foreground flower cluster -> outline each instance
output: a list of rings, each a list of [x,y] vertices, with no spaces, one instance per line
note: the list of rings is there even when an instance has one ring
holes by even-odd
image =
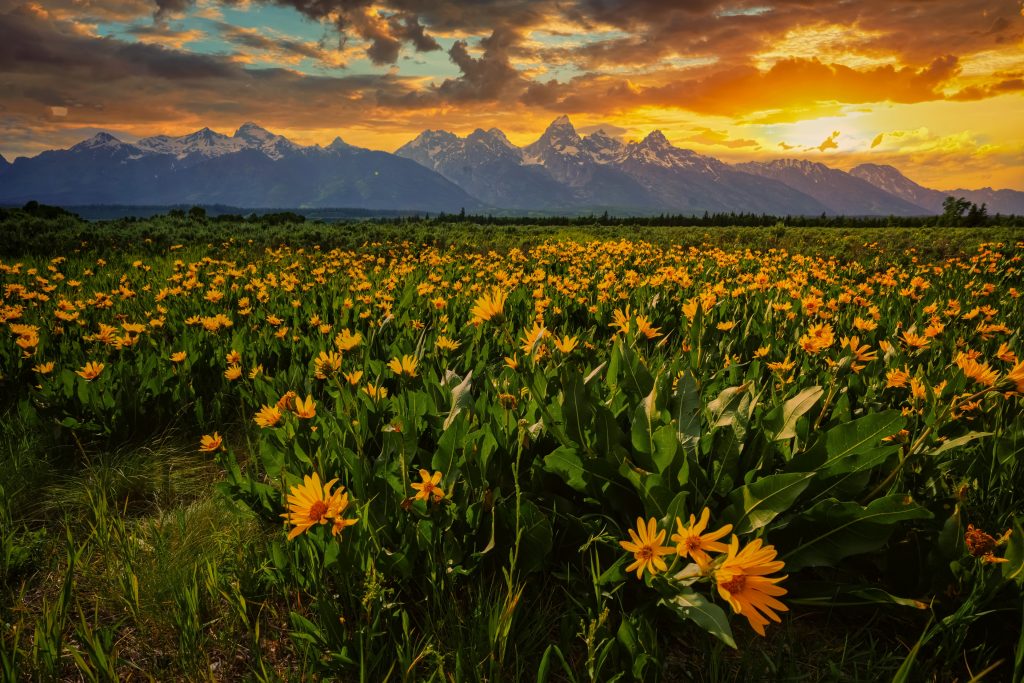
[[[659,572],[668,572],[670,568],[663,557],[691,558],[700,575],[713,581],[721,598],[731,606],[734,612],[747,618],[752,628],[760,635],[764,636],[768,619],[779,622],[777,611],[788,611],[787,607],[776,598],[788,592],[776,584],[787,578],[766,576],[784,569],[784,563],[775,559],[777,553],[772,545],[762,546],[762,539],[755,539],[741,549],[738,536],[734,534],[728,545],[718,541],[732,531],[732,525],[727,524],[714,531],[707,530],[711,510],[704,508],[699,521],[691,513],[688,526],[684,526],[681,518],[675,517],[677,532],[670,537],[675,546],[664,546],[666,530],[658,530],[656,520],[637,518],[636,531],[628,529],[630,541],[619,541],[622,548],[633,554],[634,562],[625,568],[627,572],[635,571],[639,580],[646,570],[652,577]],[[683,570],[679,575],[692,579],[692,574]],[[711,553],[720,554],[714,558]]]

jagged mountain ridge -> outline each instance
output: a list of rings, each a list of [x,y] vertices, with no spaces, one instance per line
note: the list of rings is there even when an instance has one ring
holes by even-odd
[[[241,207],[339,207],[427,211],[490,210],[584,213],[605,210],[622,214],[737,212],[778,214],[917,215],[941,213],[944,199],[951,194],[988,206],[990,213],[1024,213],[1024,192],[994,189],[938,191],[914,183],[892,166],[863,164],[847,172],[806,160],[791,159],[733,164],[674,145],[657,129],[641,140],[625,143],[600,130],[580,136],[567,116],[560,116],[532,143],[519,148],[498,128],[478,129],[464,137],[442,130],[426,130],[392,154],[353,146],[338,138],[326,146],[303,146],[252,123],[245,123],[230,136],[205,128],[183,136],[156,135],[128,143],[104,131],[67,149],[9,161],[0,156],[0,203],[19,203],[33,199],[53,204],[228,204]]]
[[[737,164],[736,168],[755,175],[776,180],[813,197],[828,207],[828,213],[852,215],[862,214],[881,215],[918,215],[931,212],[923,207],[896,196],[860,178],[817,162],[794,159],[780,159],[768,162],[748,162]]]
[[[0,203],[21,203],[31,200],[60,205],[93,204],[161,205],[178,204],[223,204],[247,208],[343,207],[421,211],[481,210],[485,207],[452,182],[412,161],[388,153],[350,146],[339,138],[326,147],[298,145],[249,122],[229,136],[206,129],[181,137],[155,136],[129,143],[102,132],[66,150],[47,151],[31,158],[19,158],[5,170],[0,189]]]
[[[521,148],[511,144],[503,133],[494,129],[487,131],[478,130],[463,139],[447,131],[426,131],[395,153],[417,161],[448,178],[485,202],[512,208],[532,209],[554,207],[566,210],[599,210],[603,208],[636,213],[730,211],[766,213],[818,214],[828,210],[825,205],[783,184],[750,176],[716,159],[672,146],[660,131],[655,131],[639,142],[625,144],[600,131],[581,137],[565,115],[554,120],[536,141]],[[531,194],[523,178],[542,192]],[[490,144],[477,144],[486,137]]]

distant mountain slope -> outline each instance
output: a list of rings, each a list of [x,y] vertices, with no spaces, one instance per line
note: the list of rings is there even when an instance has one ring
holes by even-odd
[[[447,131],[426,131],[398,150],[397,154],[414,160],[452,180],[470,194],[486,202],[508,208],[574,211],[607,209],[637,213],[670,213],[736,212],[816,214],[826,211],[824,204],[779,182],[740,172],[718,160],[673,146],[658,130],[639,142],[625,144],[600,131],[581,137],[565,115],[555,119],[536,141],[519,149],[498,129],[478,130],[463,139]]]
[[[464,137],[442,130],[426,130],[392,154],[353,146],[338,138],[326,146],[303,146],[250,122],[228,135],[205,128],[183,136],[155,135],[131,143],[102,132],[67,149],[48,151],[31,158],[19,157],[12,164],[0,156],[0,203],[19,204],[31,200],[63,206],[220,204],[246,208],[340,208],[404,212],[512,211],[516,212],[646,214],[752,213],[778,215],[920,215],[941,213],[944,199],[951,194],[988,207],[990,213],[1024,213],[1024,191],[994,189],[938,191],[914,183],[892,166],[863,163],[847,173],[820,163],[795,159],[733,164],[674,145],[657,129],[638,141],[624,142],[600,130],[580,136],[567,116],[560,116],[532,143],[519,148],[498,128],[478,129]]]
[[[943,196],[952,196],[965,199],[978,205],[985,204],[989,214],[1024,214],[1024,192],[1007,189],[994,189],[986,187],[978,190],[955,189],[942,192]]]
[[[636,179],[660,201],[676,211],[696,213],[711,212],[729,212],[814,215],[825,211],[826,207],[814,198],[783,183],[743,172],[717,159],[673,146],[660,131],[654,131],[639,142],[627,145],[615,162],[617,166]]]
[[[950,196],[965,199],[980,206],[985,204],[990,214],[1024,214],[1024,192],[1009,189],[995,190],[991,188],[984,188],[976,190],[961,189],[947,190],[936,190],[923,187],[906,177],[897,169],[889,165],[862,164],[850,170],[850,173],[892,194],[929,209],[929,213],[942,213],[944,200]]]
[[[828,213],[854,215],[922,215],[934,212],[881,189],[863,179],[819,163],[795,159],[782,159],[769,162],[749,162],[736,164],[735,168],[749,173],[776,180],[813,197],[828,208]]]
[[[510,143],[501,131],[478,129],[464,139],[445,131],[426,131],[396,151],[397,155],[414,161],[440,174],[483,202],[497,207],[525,210],[539,210],[556,209],[575,204],[572,192],[554,181],[544,168],[523,165],[521,150]]]
[[[226,204],[241,207],[358,207],[372,209],[439,211],[480,210],[485,206],[446,179],[416,163],[391,154],[354,147],[338,139],[326,148],[318,146],[303,147],[250,123],[228,136],[206,129],[182,137],[154,136],[129,144],[103,132],[66,150],[49,151],[32,158],[20,158],[4,172],[4,181],[0,185],[0,202],[19,203],[32,200],[61,205],[92,204]]]
[[[912,181],[891,165],[862,164],[855,167],[849,171],[850,175],[857,177],[890,194],[916,205],[927,209],[929,213],[941,213],[943,202],[947,195],[942,192],[924,187]]]

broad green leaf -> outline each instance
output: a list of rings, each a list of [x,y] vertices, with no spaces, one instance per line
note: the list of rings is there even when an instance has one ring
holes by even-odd
[[[898,410],[888,410],[883,412],[870,414],[848,423],[840,425],[828,431],[826,437],[827,459],[820,468],[835,473],[843,473],[850,470],[845,468],[844,463],[853,464],[851,456],[870,450],[884,438],[897,433],[907,422]]]
[[[708,403],[707,408],[712,413],[711,427],[715,428],[727,426],[733,423],[742,400],[746,394],[748,387],[747,383],[739,386],[726,388],[715,399]]]
[[[899,597],[874,586],[845,585],[828,580],[814,581],[805,579],[800,582],[800,597],[789,601],[795,604],[809,605],[825,607],[858,606],[872,604],[884,604],[897,605],[920,610],[928,609],[928,603],[912,598]]]
[[[595,413],[596,448],[598,453],[607,460],[617,463],[621,461],[621,453],[625,451],[626,436],[619,426],[615,418],[609,410],[603,405],[598,405],[594,407]]]
[[[663,599],[659,603],[669,607],[681,617],[695,623],[707,632],[733,648],[737,647],[725,612],[717,605],[708,601],[703,595],[685,588],[681,593],[670,599]]]
[[[535,504],[527,500],[523,500],[520,504],[519,517],[519,551],[518,564],[520,569],[525,572],[537,571],[544,566],[551,551],[553,535],[551,524],[548,519]]]
[[[723,513],[723,518],[733,520],[734,532],[738,534],[750,533],[765,526],[792,506],[814,477],[814,473],[785,473],[767,476],[733,491],[730,495],[731,505]]]
[[[959,448],[973,441],[987,437],[992,436],[992,432],[979,432],[973,431],[957,438],[945,441],[932,451],[932,456],[937,456],[949,451]]]
[[[586,435],[592,421],[592,409],[584,384],[578,374],[574,373],[567,378],[563,387],[563,399],[561,410],[565,431],[568,437],[581,446],[585,447],[589,444]]]
[[[702,407],[699,389],[692,373],[688,372],[679,379],[676,391],[674,416],[676,423],[677,438],[685,450],[697,450],[701,432],[701,415]]]
[[[675,462],[675,457],[678,446],[675,429],[672,425],[663,425],[654,433],[653,442],[653,458],[659,472],[664,474],[671,470]]]
[[[895,528],[896,523],[907,520],[931,518],[931,513],[906,496],[897,494],[877,499],[864,508],[853,502],[842,502],[832,499],[822,501],[795,519],[782,533],[782,538],[787,539],[788,547],[783,558],[789,572],[810,566],[832,566],[843,558],[876,550],[884,545]]]
[[[685,505],[690,493],[686,491],[682,491],[673,498],[667,509],[666,514],[660,521],[663,527],[669,529],[670,535],[675,532],[675,518],[684,518]]]
[[[631,438],[633,447],[637,452],[647,455],[652,455],[654,451],[654,436],[656,415],[652,413],[651,407],[655,400],[653,394],[657,389],[653,389],[648,396],[635,410],[631,427]]]
[[[855,420],[834,427],[826,432],[824,439],[816,441],[812,447],[796,455],[787,465],[787,471],[826,471],[832,476],[865,469],[880,458],[884,459],[883,454],[878,452],[870,453],[884,438],[897,433],[905,424],[906,420],[898,410],[888,410],[883,412],[869,414]]]
[[[832,461],[831,465],[824,466],[820,471],[823,476],[828,477],[853,474],[871,469],[881,465],[900,450],[901,446],[897,444],[891,444],[848,454],[841,459]]]
[[[1012,529],[1003,557],[1008,561],[1001,565],[1003,578],[1008,581],[1014,581],[1019,586],[1024,586],[1024,529],[1018,519],[1014,519]]]
[[[443,428],[447,430],[462,410],[472,407],[472,397],[470,392],[472,376],[472,370],[470,370],[462,381],[452,389],[452,404],[448,415],[444,422]]]
[[[821,386],[812,386],[802,391],[784,403],[781,410],[781,418],[780,423],[773,437],[774,440],[782,440],[794,438],[796,434],[796,426],[799,418],[809,411],[818,401],[825,392]]]
[[[563,446],[544,457],[544,470],[557,475],[565,481],[567,485],[576,490],[582,492],[586,490],[587,485],[584,465],[577,452],[571,448]]]

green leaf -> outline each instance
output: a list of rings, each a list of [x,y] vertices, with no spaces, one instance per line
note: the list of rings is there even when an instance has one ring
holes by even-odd
[[[884,438],[897,433],[904,427],[906,420],[898,410],[888,410],[883,412],[870,414],[856,420],[835,427],[826,433],[826,446],[828,458],[818,469],[827,470],[834,475],[854,471],[858,465],[856,455],[869,451]]]
[[[708,403],[707,407],[712,415],[711,424],[713,428],[728,426],[734,422],[741,402],[748,388],[747,383],[739,386],[726,388],[715,399]]]
[[[1008,581],[1014,581],[1019,586],[1024,586],[1024,531],[1019,519],[1013,519],[1012,530],[1004,556],[1007,561],[1001,565],[1003,578]]]
[[[452,389],[452,405],[449,414],[443,423],[443,427],[446,431],[462,410],[471,408],[472,404],[472,397],[470,392],[472,375],[472,370],[470,370],[462,381]]]
[[[568,437],[581,446],[588,446],[586,435],[592,420],[593,409],[590,403],[585,386],[578,374],[572,373],[563,384],[563,400],[561,411],[566,433]]]
[[[595,580],[596,585],[602,586],[612,584],[620,583],[626,579],[625,567],[632,559],[632,555],[621,555],[616,561]]]
[[[665,516],[660,521],[661,525],[669,529],[670,534],[675,532],[675,518],[683,518],[687,499],[689,495],[689,491],[683,491],[676,494],[668,506]]]
[[[659,472],[664,474],[671,470],[675,462],[675,457],[678,446],[675,428],[671,425],[663,425],[654,433],[653,444],[653,458]]]
[[[622,388],[635,397],[643,397],[648,395],[654,390],[654,380],[647,369],[641,362],[634,350],[624,345],[620,345],[620,351],[622,359],[622,365],[623,377]]]
[[[852,502],[842,502],[832,499],[822,501],[798,517],[782,533],[782,539],[793,539],[787,544],[790,549],[783,558],[788,572],[811,566],[832,566],[844,557],[873,551],[882,547],[895,529],[894,524],[906,520],[931,518],[931,513],[904,495],[897,494],[873,500],[866,508]],[[786,548],[780,540],[779,545]]]
[[[810,483],[815,474],[811,473],[786,473],[767,476],[733,491],[730,495],[731,505],[723,513],[723,518],[734,520],[734,532],[738,534],[749,533],[765,526],[783,512],[789,509]]]
[[[265,439],[260,444],[260,451],[261,461],[269,478],[276,479],[280,474],[284,464],[285,457],[285,453]]]
[[[525,572],[530,572],[539,570],[545,566],[552,548],[553,534],[551,523],[536,505],[528,500],[520,502],[519,527],[520,534],[518,563],[520,569]]]
[[[825,392],[821,386],[813,386],[805,389],[784,403],[782,407],[779,425],[774,434],[773,440],[782,440],[794,438],[796,434],[796,426],[799,418],[808,412],[818,401]]]
[[[973,431],[957,438],[945,441],[931,452],[934,457],[944,453],[958,448],[978,439],[994,435],[990,432],[979,432]]]
[[[581,492],[586,491],[587,485],[585,476],[586,472],[583,463],[575,449],[563,446],[544,457],[544,469],[559,476],[572,488]]]
[[[652,455],[654,451],[654,435],[658,413],[656,406],[657,386],[655,385],[636,409],[631,429],[632,444],[635,450],[646,455]]]
[[[597,405],[595,411],[596,451],[610,462],[618,463],[626,449],[624,445],[626,441],[625,434],[619,426],[614,416],[609,409],[602,405]]]
[[[688,372],[679,379],[676,392],[676,403],[674,414],[676,425],[677,438],[685,450],[695,451],[698,447],[701,434],[701,412],[702,408],[700,392],[692,373]]]
[[[669,607],[681,617],[695,623],[707,632],[733,648],[737,647],[725,612],[717,605],[708,601],[704,596],[689,589],[684,589],[679,595],[667,600],[663,599],[659,603]]]

